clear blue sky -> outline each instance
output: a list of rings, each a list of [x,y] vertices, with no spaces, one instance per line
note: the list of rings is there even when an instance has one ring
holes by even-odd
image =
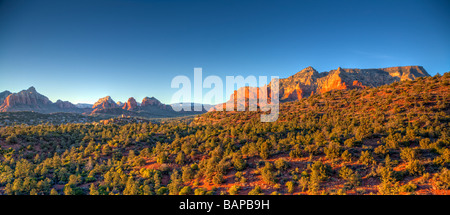
[[[227,0],[223,1],[183,1],[161,0],[156,1],[128,0],[85,1],[57,0],[2,0],[0,4],[0,91],[7,90],[17,92],[32,86],[52,100],[63,99],[74,103],[83,102],[94,103],[98,98],[109,95],[116,101],[126,101],[131,95],[139,101],[146,96],[153,96],[166,103],[170,102],[172,94],[177,90],[169,88],[172,78],[177,75],[193,76],[193,67],[202,67],[204,75],[217,75],[225,79],[225,75],[258,75],[287,77],[308,66],[312,66],[320,72],[338,68],[374,68],[410,65],[422,65],[432,75],[450,71],[450,1],[418,1],[414,0],[360,1],[244,1]]]

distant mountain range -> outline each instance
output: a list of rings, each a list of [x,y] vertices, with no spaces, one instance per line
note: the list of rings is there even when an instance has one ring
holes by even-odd
[[[207,111],[211,109],[214,105],[207,104],[195,103],[173,103],[175,104],[170,104],[171,107],[180,107],[184,109],[189,108],[190,106],[191,110],[194,110],[195,107],[202,107],[203,109],[203,111]]]
[[[394,67],[374,69],[346,69],[340,68],[326,72],[318,72],[312,67],[308,67],[287,78],[279,79],[279,98],[281,102],[293,101],[308,97],[314,94],[327,92],[335,90],[360,89],[370,87],[376,87],[389,84],[398,81],[413,80],[420,77],[430,76],[422,66],[404,66],[402,67]],[[232,105],[248,107],[249,101],[257,100],[259,93],[265,92],[256,87],[241,87],[232,94],[229,100],[225,103],[216,105],[216,108],[221,106],[225,109],[226,103]],[[269,102],[271,89],[270,84],[266,86],[268,95],[267,95]],[[237,98],[237,93],[241,93],[246,96],[242,98]]]
[[[80,108],[92,108],[93,104],[83,103],[78,103],[74,105],[77,107]]]
[[[32,111],[42,113],[51,113],[60,112],[81,113],[91,115],[118,115],[152,117],[171,117],[203,113],[214,109],[212,105],[205,105],[194,103],[177,103],[169,105],[164,104],[154,97],[145,97],[140,104],[132,96],[124,103],[120,102],[116,102],[109,96],[100,99],[94,104],[73,104],[67,101],[58,100],[54,103],[49,100],[46,96],[38,93],[34,87],[30,87],[29,89],[14,93],[6,91],[0,93],[0,112],[21,111]],[[425,77],[429,75],[422,66],[405,66],[403,67],[395,67],[375,69],[344,69],[339,67],[338,69],[319,73],[313,67],[308,67],[287,78],[279,79],[279,97],[281,102],[293,101],[310,96],[317,93],[323,93],[335,90],[358,89],[370,87],[376,87],[392,83],[398,81],[413,80],[419,77]],[[242,87],[233,93],[227,102],[216,106],[223,105],[227,103],[233,103],[238,106],[243,105],[247,108],[249,100],[257,100],[261,88],[255,87]],[[203,110],[198,112],[190,111],[185,111],[178,112],[174,111],[172,107],[178,106],[191,107],[194,111],[194,106],[203,105]],[[266,86],[268,94],[268,99],[270,102],[270,84]],[[246,94],[244,98],[237,98],[237,92]]]
[[[42,113],[65,112],[77,113],[81,113],[86,111],[85,109],[81,109],[77,107],[71,103],[67,101],[58,100],[54,103],[50,101],[47,97],[43,95],[38,93],[34,87],[31,87],[26,90],[23,90],[17,93],[13,93],[6,91],[0,93],[1,97],[4,97],[3,101],[0,106],[0,112],[15,111],[33,111]]]
[[[100,99],[94,104],[77,104],[75,105],[67,101],[58,100],[54,103],[50,101],[47,97],[37,92],[34,86],[16,93],[12,93],[9,91],[0,92],[0,112],[31,111],[41,113],[54,113],[58,112],[75,113],[79,113],[89,115],[110,115],[115,116],[119,115],[132,116],[139,116],[152,118],[159,117],[172,117],[196,114],[207,112],[205,108],[201,111],[182,111],[178,112],[174,111],[171,105],[167,105],[162,103],[157,99],[153,97],[145,97],[140,104],[131,96],[126,103],[116,102],[109,96]],[[192,105],[195,103],[188,103],[186,104],[174,104],[186,106]],[[208,105],[208,109],[212,106]]]

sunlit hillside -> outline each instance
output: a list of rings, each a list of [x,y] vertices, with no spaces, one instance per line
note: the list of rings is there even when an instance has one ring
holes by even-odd
[[[12,195],[26,194],[65,195],[82,194],[86,195],[139,194],[145,195],[190,194],[202,195],[213,194],[340,194],[356,195],[379,194],[449,194],[450,176],[450,72],[441,76],[419,78],[413,81],[398,82],[376,88],[333,91],[292,102],[281,103],[279,120],[272,123],[260,123],[260,112],[210,112],[197,117],[177,120],[141,121],[130,118],[116,118],[99,122],[78,122],[72,119],[70,123],[54,125],[50,124],[0,126],[0,193]]]

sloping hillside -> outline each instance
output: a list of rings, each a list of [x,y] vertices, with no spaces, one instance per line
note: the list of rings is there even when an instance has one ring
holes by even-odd
[[[377,87],[401,81],[410,81],[422,77],[429,77],[429,75],[422,66],[404,66],[400,67],[395,67],[372,69],[351,69],[338,67],[338,69],[319,73],[312,67],[308,67],[289,77],[279,79],[279,96],[280,102],[296,101],[314,95],[336,90],[341,90],[362,89],[370,87]],[[261,88],[255,87],[242,87],[235,91],[227,102],[223,104],[219,104],[215,107],[219,107],[228,103],[236,106],[248,107],[249,100],[257,102],[259,93],[263,93],[266,91],[261,89],[267,88],[267,92],[271,92],[271,86],[270,84]],[[266,95],[270,101],[270,93]],[[243,96],[238,98],[237,94]]]
[[[125,194],[161,195],[172,194],[356,194],[450,194],[450,137],[450,72],[442,76],[419,78],[413,81],[398,82],[382,87],[329,92],[312,96],[306,99],[281,104],[279,121],[268,123],[259,122],[259,112],[210,112],[193,119],[156,123],[132,121],[128,123],[117,123],[113,120],[103,123],[92,123],[53,125],[44,124],[33,126],[20,125],[0,127],[0,194],[90,194],[94,195]]]

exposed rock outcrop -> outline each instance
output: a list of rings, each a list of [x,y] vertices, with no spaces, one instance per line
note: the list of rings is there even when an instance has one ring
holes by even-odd
[[[112,108],[119,108],[119,107],[110,96],[106,96],[106,97],[101,98],[95,103],[94,104],[92,108],[95,110],[105,109]]]
[[[13,93],[10,93],[12,92],[6,90],[6,91],[1,92],[0,95],[0,106],[2,105],[7,96],[8,96]]]
[[[31,87],[26,90],[23,90],[17,93],[10,93],[4,100],[0,107],[0,112],[15,111],[33,111],[42,113],[63,112],[83,112],[79,109],[76,106],[69,102],[59,100],[55,103],[51,102],[47,97],[37,92],[34,87]]]
[[[58,100],[54,103],[58,108],[65,109],[76,109],[77,107],[73,104],[67,101]]]
[[[123,105],[122,109],[130,111],[137,110],[138,106],[137,102],[136,101],[133,97],[130,97],[127,102]]]
[[[313,67],[308,67],[287,78],[279,79],[279,97],[281,102],[293,101],[308,97],[317,93],[323,93],[335,90],[339,90],[356,89],[370,87],[377,87],[383,85],[390,84],[397,81],[413,80],[419,77],[425,77],[429,75],[422,66],[405,66],[403,67],[394,67],[374,69],[344,69],[340,67],[338,69],[319,73]],[[238,106],[244,105],[246,108],[248,105],[248,101],[257,100],[257,92],[259,91],[257,87],[242,87],[237,90],[226,103],[218,105],[224,105],[227,103],[234,103]],[[235,98],[237,93],[244,93],[245,89],[245,100]],[[270,83],[267,87],[270,92]],[[270,99],[270,93],[266,96]]]
[[[163,104],[157,99],[154,97],[148,98],[150,97],[146,97],[142,100],[141,105],[141,109],[149,109],[147,108],[155,107],[166,110],[172,110],[171,106]]]

